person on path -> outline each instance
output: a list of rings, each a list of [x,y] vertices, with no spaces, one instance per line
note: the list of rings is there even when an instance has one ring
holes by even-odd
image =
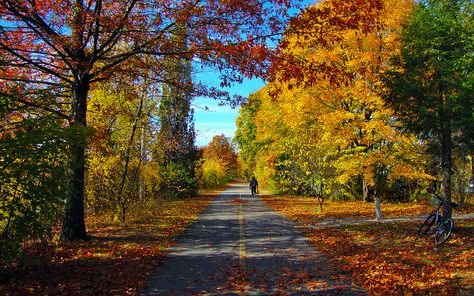
[[[249,189],[250,187],[252,197],[254,197],[258,190],[258,182],[255,177],[252,177],[251,182],[250,180]]]

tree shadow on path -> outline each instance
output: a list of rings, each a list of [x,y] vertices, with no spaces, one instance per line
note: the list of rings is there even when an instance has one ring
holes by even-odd
[[[365,295],[365,291],[353,282],[350,276],[332,266],[326,258],[312,246],[304,235],[296,228],[294,223],[265,206],[258,198],[250,198],[245,184],[234,184],[216,199],[201,216],[198,221],[194,223],[178,238],[177,242],[149,282],[148,288],[142,294],[155,295]]]

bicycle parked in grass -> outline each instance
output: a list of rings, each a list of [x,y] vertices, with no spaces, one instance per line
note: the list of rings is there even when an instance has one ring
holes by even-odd
[[[450,236],[454,226],[454,222],[452,218],[445,218],[444,215],[441,215],[441,209],[443,205],[444,201],[442,198],[435,194],[435,196],[440,202],[436,210],[429,214],[426,219],[420,227],[418,231],[418,236],[429,235],[434,234],[434,240],[437,245],[441,244],[447,240]],[[453,208],[457,207],[457,204],[451,203]]]

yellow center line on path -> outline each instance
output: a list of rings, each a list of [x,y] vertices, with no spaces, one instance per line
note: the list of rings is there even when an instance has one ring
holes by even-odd
[[[244,220],[242,204],[240,204],[239,213],[239,223],[240,227],[239,244],[239,252],[240,264],[241,266],[245,265],[245,261],[246,253],[245,246],[244,227]],[[242,197],[242,187],[240,187],[240,197]]]

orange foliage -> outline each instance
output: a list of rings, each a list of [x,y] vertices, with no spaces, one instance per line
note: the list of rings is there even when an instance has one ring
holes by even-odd
[[[235,149],[232,145],[228,138],[223,134],[219,135],[215,135],[212,140],[207,146],[203,148],[203,159],[214,159],[219,161],[224,167],[230,171],[234,171],[238,169],[237,156]]]

